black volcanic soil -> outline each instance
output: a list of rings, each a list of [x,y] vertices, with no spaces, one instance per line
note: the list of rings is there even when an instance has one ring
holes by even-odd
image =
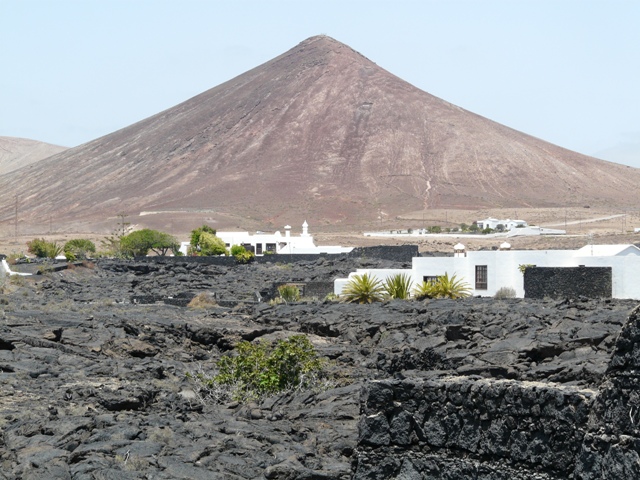
[[[250,303],[253,293],[279,281],[327,281],[363,266],[399,266],[389,262],[359,259],[323,260],[290,264],[223,266],[177,263],[165,264],[107,261],[29,278],[6,280],[0,302],[0,479],[294,479],[351,479],[357,450],[361,387],[374,379],[454,376],[458,375],[540,381],[594,388],[602,381],[617,335],[636,302],[619,300],[542,300],[473,298],[460,301],[393,301],[370,305],[350,305],[320,300],[273,306]],[[240,339],[255,341],[282,338],[295,333],[305,333],[329,361],[333,387],[325,391],[283,394],[258,403],[213,405],[200,402],[185,372],[207,369]],[[200,311],[161,303],[146,305],[130,303],[132,296],[155,295],[174,298],[185,292],[197,293],[207,291],[233,303]]]

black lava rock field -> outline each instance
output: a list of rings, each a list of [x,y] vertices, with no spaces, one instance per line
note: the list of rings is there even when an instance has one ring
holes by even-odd
[[[343,479],[484,479],[637,478],[640,471],[640,392],[638,385],[640,331],[632,300],[555,299],[548,300],[473,298],[461,300],[389,301],[367,305],[345,304],[319,296],[292,303],[270,304],[263,298],[280,283],[324,285],[360,267],[404,268],[402,263],[364,258],[325,257],[314,261],[240,265],[196,263],[178,258],[161,261],[100,260],[28,277],[0,278],[0,479]],[[188,372],[213,372],[217,360],[242,340],[254,342],[283,339],[295,334],[305,334],[326,361],[329,380],[324,389],[288,392],[253,402],[226,401],[221,404],[203,400]],[[205,292],[218,303],[204,308],[185,307],[189,299]]]

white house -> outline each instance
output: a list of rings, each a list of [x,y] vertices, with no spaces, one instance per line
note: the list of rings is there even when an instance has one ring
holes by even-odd
[[[284,228],[285,232],[283,236],[280,231],[270,234],[262,232],[257,232],[253,235],[245,231],[232,232],[234,231],[225,232],[219,231],[215,234],[224,241],[226,246],[241,245],[257,255],[263,255],[266,253],[289,254],[314,254],[325,253],[330,254],[347,253],[354,249],[352,247],[330,246],[316,246],[312,237],[308,232],[309,224],[305,221],[302,225],[302,233],[298,236],[291,235],[291,226],[287,225]],[[189,242],[181,242],[180,252],[186,255],[190,244]]]
[[[510,231],[516,228],[522,228],[528,226],[527,222],[523,220],[516,220],[506,219],[502,220],[493,218],[486,218],[488,219],[480,220],[476,221],[476,224],[480,230],[487,228],[494,230],[498,229],[498,225],[502,225],[502,230],[506,231]]]
[[[640,249],[632,245],[588,245],[577,250],[513,250],[507,248],[491,251],[466,251],[462,245],[458,243],[453,257],[413,257],[411,270],[396,270],[364,269],[353,272],[347,278],[335,279],[333,292],[339,295],[348,281],[356,274],[368,273],[383,281],[388,277],[396,273],[408,273],[415,284],[425,281],[435,280],[439,276],[448,273],[467,283],[471,288],[471,295],[492,296],[502,287],[512,287],[518,297],[524,297],[524,277],[519,268],[520,265],[534,265],[540,267],[612,267],[612,297],[617,298],[625,298],[640,299],[640,283],[637,276],[640,271]]]

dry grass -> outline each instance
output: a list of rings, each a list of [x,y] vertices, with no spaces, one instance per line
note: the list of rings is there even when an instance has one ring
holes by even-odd
[[[207,292],[203,292],[195,296],[189,303],[186,307],[193,309],[205,309],[217,306],[218,305],[214,298],[211,294]]]

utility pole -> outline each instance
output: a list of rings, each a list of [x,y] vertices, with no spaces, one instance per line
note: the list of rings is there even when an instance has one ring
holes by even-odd
[[[18,212],[19,200],[19,196],[16,192],[15,199],[15,204],[14,225],[14,235],[16,243],[17,243],[18,239]]]

